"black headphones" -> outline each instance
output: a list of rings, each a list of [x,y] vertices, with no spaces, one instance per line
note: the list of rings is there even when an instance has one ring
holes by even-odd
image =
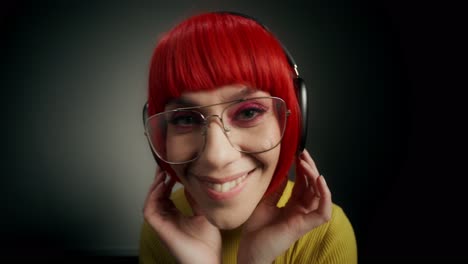
[[[294,69],[295,75],[293,81],[296,94],[302,117],[301,122],[301,135],[297,151],[297,155],[303,152],[305,148],[307,136],[308,126],[307,117],[308,119],[307,96],[307,91],[305,83],[303,79],[299,77],[298,67],[293,58],[289,52],[284,45],[280,41],[280,43],[290,65]],[[225,11],[221,11],[216,13],[235,15],[246,18],[254,21],[261,26],[268,32],[272,33],[264,24],[260,22],[256,19],[247,15],[235,12]],[[143,123],[146,127],[146,121],[148,117],[148,103],[145,103],[143,109]],[[157,161],[156,157],[157,157],[152,148],[150,148],[155,159]]]

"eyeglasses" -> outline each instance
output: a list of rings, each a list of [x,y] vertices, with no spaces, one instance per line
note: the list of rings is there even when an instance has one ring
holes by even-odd
[[[279,97],[254,97],[205,106],[180,108],[156,114],[148,118],[145,124],[145,133],[153,150],[160,159],[170,164],[182,164],[196,160],[204,150],[210,121],[211,118],[219,119],[222,130],[233,148],[243,153],[260,153],[268,151],[278,146],[282,139],[290,111],[286,107],[286,103]],[[226,105],[220,115],[204,115],[209,107]]]

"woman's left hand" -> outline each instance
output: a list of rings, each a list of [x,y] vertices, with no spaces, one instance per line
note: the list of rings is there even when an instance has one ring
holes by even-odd
[[[244,225],[238,252],[238,263],[271,263],[301,237],[311,230],[330,220],[332,209],[331,193],[323,177],[319,173],[309,153],[305,150],[296,161],[296,182],[290,198],[285,207],[278,208],[277,203],[281,196],[288,180],[275,192],[264,198]]]

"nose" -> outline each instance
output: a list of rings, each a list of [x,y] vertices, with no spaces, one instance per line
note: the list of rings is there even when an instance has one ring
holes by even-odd
[[[211,118],[207,121],[205,135],[205,144],[204,149],[198,159],[198,163],[207,169],[212,169],[221,168],[231,163],[240,157],[241,153],[234,148],[233,147],[227,137],[228,136],[225,132],[223,125],[219,117],[217,118]]]

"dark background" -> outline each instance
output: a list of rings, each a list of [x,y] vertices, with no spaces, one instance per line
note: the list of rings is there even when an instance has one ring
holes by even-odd
[[[149,60],[158,36],[186,17],[204,11],[231,10],[254,16],[267,25],[291,52],[308,87],[311,112],[309,119],[310,133],[307,146],[332,190],[334,201],[344,209],[354,226],[358,244],[360,262],[467,261],[464,194],[466,132],[465,97],[461,95],[466,86],[465,48],[461,40],[466,31],[463,27],[461,9],[448,3],[439,5],[414,1],[309,1],[147,1],[134,4],[130,1],[6,1],[1,8],[1,78],[4,154],[2,161],[1,255],[11,261],[43,259],[66,260],[136,261],[142,203],[154,171],[154,165],[144,137],[141,122],[141,107],[145,99]]]

